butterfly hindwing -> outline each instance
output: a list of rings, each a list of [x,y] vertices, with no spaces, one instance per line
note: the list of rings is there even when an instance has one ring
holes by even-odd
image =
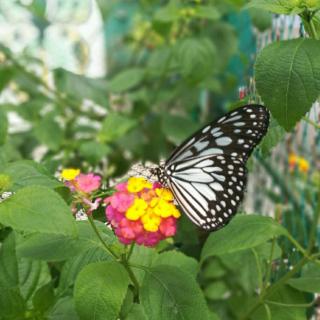
[[[172,172],[169,181],[169,186],[174,194],[176,200],[190,219],[197,225],[207,230],[218,229],[227,223],[236,212],[238,205],[242,200],[246,183],[246,168],[240,160],[227,156],[222,155],[175,163],[170,167]]]
[[[266,133],[269,122],[269,113],[265,107],[260,105],[246,105],[230,112],[216,121],[209,124],[198,131],[179,146],[175,150],[165,164],[163,168],[161,177],[173,192],[176,200],[191,220],[197,225],[207,230],[216,230],[226,224],[236,212],[239,204],[242,200],[246,183],[246,172],[245,163],[255,147]]]

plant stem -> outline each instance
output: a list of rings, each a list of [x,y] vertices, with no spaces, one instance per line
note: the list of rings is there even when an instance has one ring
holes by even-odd
[[[131,254],[133,249],[133,245],[131,245],[128,256],[127,258],[125,253],[120,257],[106,244],[101,235],[95,224],[92,216],[88,217],[89,222],[93,229],[95,233],[106,250],[118,261],[122,264],[128,273],[129,276],[134,286],[134,300],[135,302],[139,302],[139,284],[136,277],[130,267],[128,263],[128,260]]]
[[[304,116],[303,119],[305,121],[310,124],[317,129],[320,130],[320,125],[308,118],[309,117]]]
[[[307,250],[308,254],[309,255],[310,255],[314,246],[316,240],[318,223],[320,215],[320,200],[318,200],[317,208],[315,208],[313,223],[312,223],[310,232],[310,236]],[[319,193],[318,199],[320,199],[320,190]]]
[[[123,255],[121,261],[122,265],[124,266],[127,271],[132,282],[134,287],[134,302],[139,303],[139,294],[140,288],[139,283],[128,262],[128,258],[126,258],[126,255]],[[132,246],[131,247],[129,253],[130,253]]]
[[[276,240],[275,236],[274,238],[273,236],[272,243],[270,253],[270,255],[266,272],[265,280],[263,286],[263,290],[265,290],[268,285],[268,282],[270,282],[270,278],[272,270],[272,264],[274,251]]]
[[[95,224],[92,216],[90,215],[88,218],[89,222],[95,233],[106,250],[109,253],[117,260],[119,260],[119,258],[117,254],[106,244],[101,235]]]

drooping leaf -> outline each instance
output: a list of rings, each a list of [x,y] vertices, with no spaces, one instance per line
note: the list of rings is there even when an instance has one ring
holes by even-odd
[[[18,190],[15,194],[1,203],[0,204],[0,222],[5,225],[17,230],[28,232],[32,232],[49,233],[76,236],[75,222],[68,206],[57,193],[46,187],[40,186],[29,186]]]
[[[88,319],[105,320],[107,315],[109,320],[118,319],[119,312],[129,284],[129,278],[124,268],[121,264],[114,262],[99,262],[97,263],[93,263],[85,267],[80,273],[77,278],[75,285],[74,293],[76,309],[81,319]]]
[[[256,83],[258,91],[266,105],[270,110],[272,114],[279,124],[289,131],[303,116],[309,110],[320,94],[320,79],[317,75],[320,69],[320,61],[318,58],[320,55],[320,41],[306,38],[275,42],[263,49],[257,58],[255,66]]]
[[[261,244],[274,237],[287,234],[287,231],[279,224],[271,218],[258,215],[237,215],[227,226],[216,232],[210,234],[203,248],[201,256],[202,261],[213,255],[220,255],[235,252],[246,249],[255,247],[260,244]]]

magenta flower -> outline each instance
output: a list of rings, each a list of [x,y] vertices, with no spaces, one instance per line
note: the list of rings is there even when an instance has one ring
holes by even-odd
[[[88,173],[90,174],[79,174],[75,179],[75,185],[78,190],[85,193],[89,193],[96,190],[100,187],[101,183],[101,177],[92,173]]]

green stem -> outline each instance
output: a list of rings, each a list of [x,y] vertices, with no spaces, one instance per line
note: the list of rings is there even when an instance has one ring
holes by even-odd
[[[272,266],[274,250],[276,241],[276,238],[274,237],[273,236],[271,248],[270,255],[266,272],[265,281],[264,280],[263,290],[265,290],[268,285],[269,281],[270,283],[270,278],[272,270]]]
[[[310,124],[317,129],[319,129],[320,131],[320,124],[318,124],[307,117],[305,117],[307,116],[303,117],[303,120]]]
[[[135,244],[135,242],[132,242],[130,246],[129,253],[128,251],[127,257],[127,261],[129,261],[133,251]]]
[[[320,215],[320,200],[319,200],[317,205],[317,207],[315,210],[313,222],[311,226],[310,235],[307,252],[310,255],[315,244],[316,240],[318,223]],[[319,199],[320,199],[320,189],[318,198]]]
[[[112,255],[116,260],[119,260],[119,258],[117,254],[106,244],[101,235],[95,224],[92,216],[90,216],[89,215],[88,220],[92,228],[102,244],[108,253]]]
[[[124,253],[120,258],[107,244],[106,244],[101,235],[95,224],[92,216],[88,217],[89,222],[93,229],[95,233],[106,250],[118,261],[122,264],[128,273],[129,276],[134,286],[134,300],[135,302],[139,302],[139,284],[136,277],[130,267],[128,263],[128,259]],[[133,250],[133,246],[131,246],[129,253]]]
[[[265,300],[265,303],[278,306],[287,307],[296,307],[307,308],[312,306],[315,302],[316,301],[309,302],[311,303],[301,304],[289,304],[277,302],[275,301]]]
[[[262,272],[260,263],[258,255],[255,249],[253,248],[251,248],[251,250],[255,258],[256,265],[258,274],[259,287],[262,292],[263,289],[263,285]]]
[[[128,262],[128,260],[126,257],[126,255],[123,255],[121,261],[122,265],[124,266],[127,271],[132,282],[134,287],[134,302],[139,303],[139,296],[140,288],[139,283]],[[130,251],[129,252],[130,254]]]

